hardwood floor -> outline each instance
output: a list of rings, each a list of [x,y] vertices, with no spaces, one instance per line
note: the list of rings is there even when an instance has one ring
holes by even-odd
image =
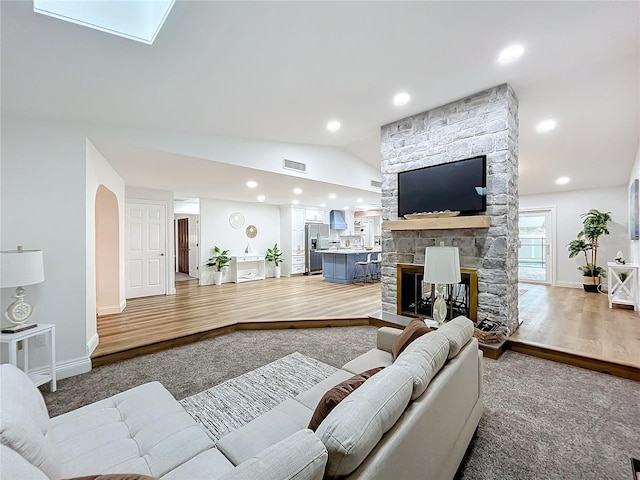
[[[640,315],[632,309],[616,306],[612,310],[608,306],[607,296],[603,294],[587,293],[580,289],[554,287],[522,283],[519,288],[527,291],[519,297],[519,317],[522,322],[519,328],[509,339],[509,348],[514,350],[560,361],[564,358],[568,363],[637,379],[640,371]]]
[[[264,328],[291,328],[377,324],[368,317],[381,309],[381,283],[361,285],[342,285],[325,282],[321,276],[296,276],[237,284],[229,283],[218,286],[199,286],[197,281],[176,282],[177,295],[129,299],[125,311],[121,314],[98,317],[99,345],[92,356],[93,366],[241,329]],[[619,307],[608,309],[607,295],[586,293],[582,290],[521,283],[519,288],[526,291],[519,297],[520,327],[509,339],[507,348],[537,356],[640,380],[640,315],[630,309]]]
[[[289,328],[299,326],[318,327],[316,326],[369,324],[368,315],[380,309],[381,299],[381,283],[358,285],[343,285],[326,282],[321,275],[273,278],[240,284],[228,283],[218,286],[199,286],[197,281],[176,282],[177,295],[148,297],[128,300],[126,309],[120,314],[98,317],[98,333],[100,342],[92,356],[94,366],[106,362],[106,356],[145,346],[155,345],[176,339],[195,340],[186,338],[197,334],[199,338],[227,332],[237,328],[248,328],[259,323],[261,328]],[[125,354],[117,358],[126,358]]]

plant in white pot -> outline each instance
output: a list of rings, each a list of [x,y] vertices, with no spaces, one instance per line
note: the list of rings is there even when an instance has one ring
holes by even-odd
[[[581,253],[584,255],[585,265],[577,268],[583,272],[583,288],[589,292],[597,292],[601,282],[601,278],[606,277],[606,272],[604,268],[597,265],[597,252],[599,245],[598,241],[601,235],[609,234],[608,223],[611,219],[610,212],[601,212],[596,209],[592,209],[581,215],[583,222],[583,230],[579,232],[577,238],[568,244],[569,258],[573,258]]]
[[[284,261],[283,257],[283,253],[278,247],[277,243],[271,248],[267,248],[265,257],[267,261],[274,262],[274,274],[275,278],[280,278],[281,274],[281,268],[280,264]]]
[[[222,279],[223,269],[231,262],[231,258],[228,254],[229,250],[221,250],[218,246],[214,246],[212,256],[207,261],[206,265],[211,267],[215,267],[213,274],[214,285],[221,285]]]

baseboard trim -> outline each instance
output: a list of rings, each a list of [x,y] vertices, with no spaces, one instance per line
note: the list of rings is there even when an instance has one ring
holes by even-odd
[[[121,313],[124,309],[124,307],[121,302],[121,304],[103,306],[99,306],[97,309],[97,315],[100,316]],[[126,307],[126,300],[125,302],[124,301]]]
[[[86,349],[87,353],[87,357],[90,357],[94,350],[95,350],[99,343],[99,337],[97,333],[95,333],[92,337],[87,344]]]
[[[90,372],[92,367],[91,364],[91,360],[89,356],[87,356],[61,362],[57,362],[56,367],[56,379],[59,380],[82,374]],[[48,374],[48,368],[45,367],[32,370],[33,373],[37,373]]]

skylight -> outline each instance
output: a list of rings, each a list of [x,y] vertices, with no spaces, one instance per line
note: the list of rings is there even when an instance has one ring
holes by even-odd
[[[84,26],[151,45],[155,39],[172,8],[175,0],[106,0],[102,1],[88,0],[69,1],[65,0],[34,0],[34,12],[39,13]]]

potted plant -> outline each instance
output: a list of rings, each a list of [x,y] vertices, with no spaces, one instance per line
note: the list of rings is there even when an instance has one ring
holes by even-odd
[[[278,247],[277,242],[273,248],[267,248],[265,257],[267,261],[274,262],[274,274],[275,278],[280,278],[281,274],[281,268],[280,264],[284,261],[283,257],[283,253]]]
[[[208,259],[206,265],[211,267],[215,267],[213,274],[214,285],[221,285],[222,279],[223,269],[231,262],[231,258],[228,254],[229,250],[221,250],[218,246],[214,246],[213,251],[212,257]]]
[[[597,292],[601,282],[601,278],[606,277],[606,272],[604,268],[597,265],[597,259],[598,241],[601,235],[609,234],[608,223],[611,219],[610,212],[601,212],[596,209],[592,209],[581,215],[583,222],[583,229],[578,234],[577,238],[568,244],[569,258],[573,258],[581,253],[584,255],[585,265],[577,268],[583,272],[583,286],[586,292]]]

